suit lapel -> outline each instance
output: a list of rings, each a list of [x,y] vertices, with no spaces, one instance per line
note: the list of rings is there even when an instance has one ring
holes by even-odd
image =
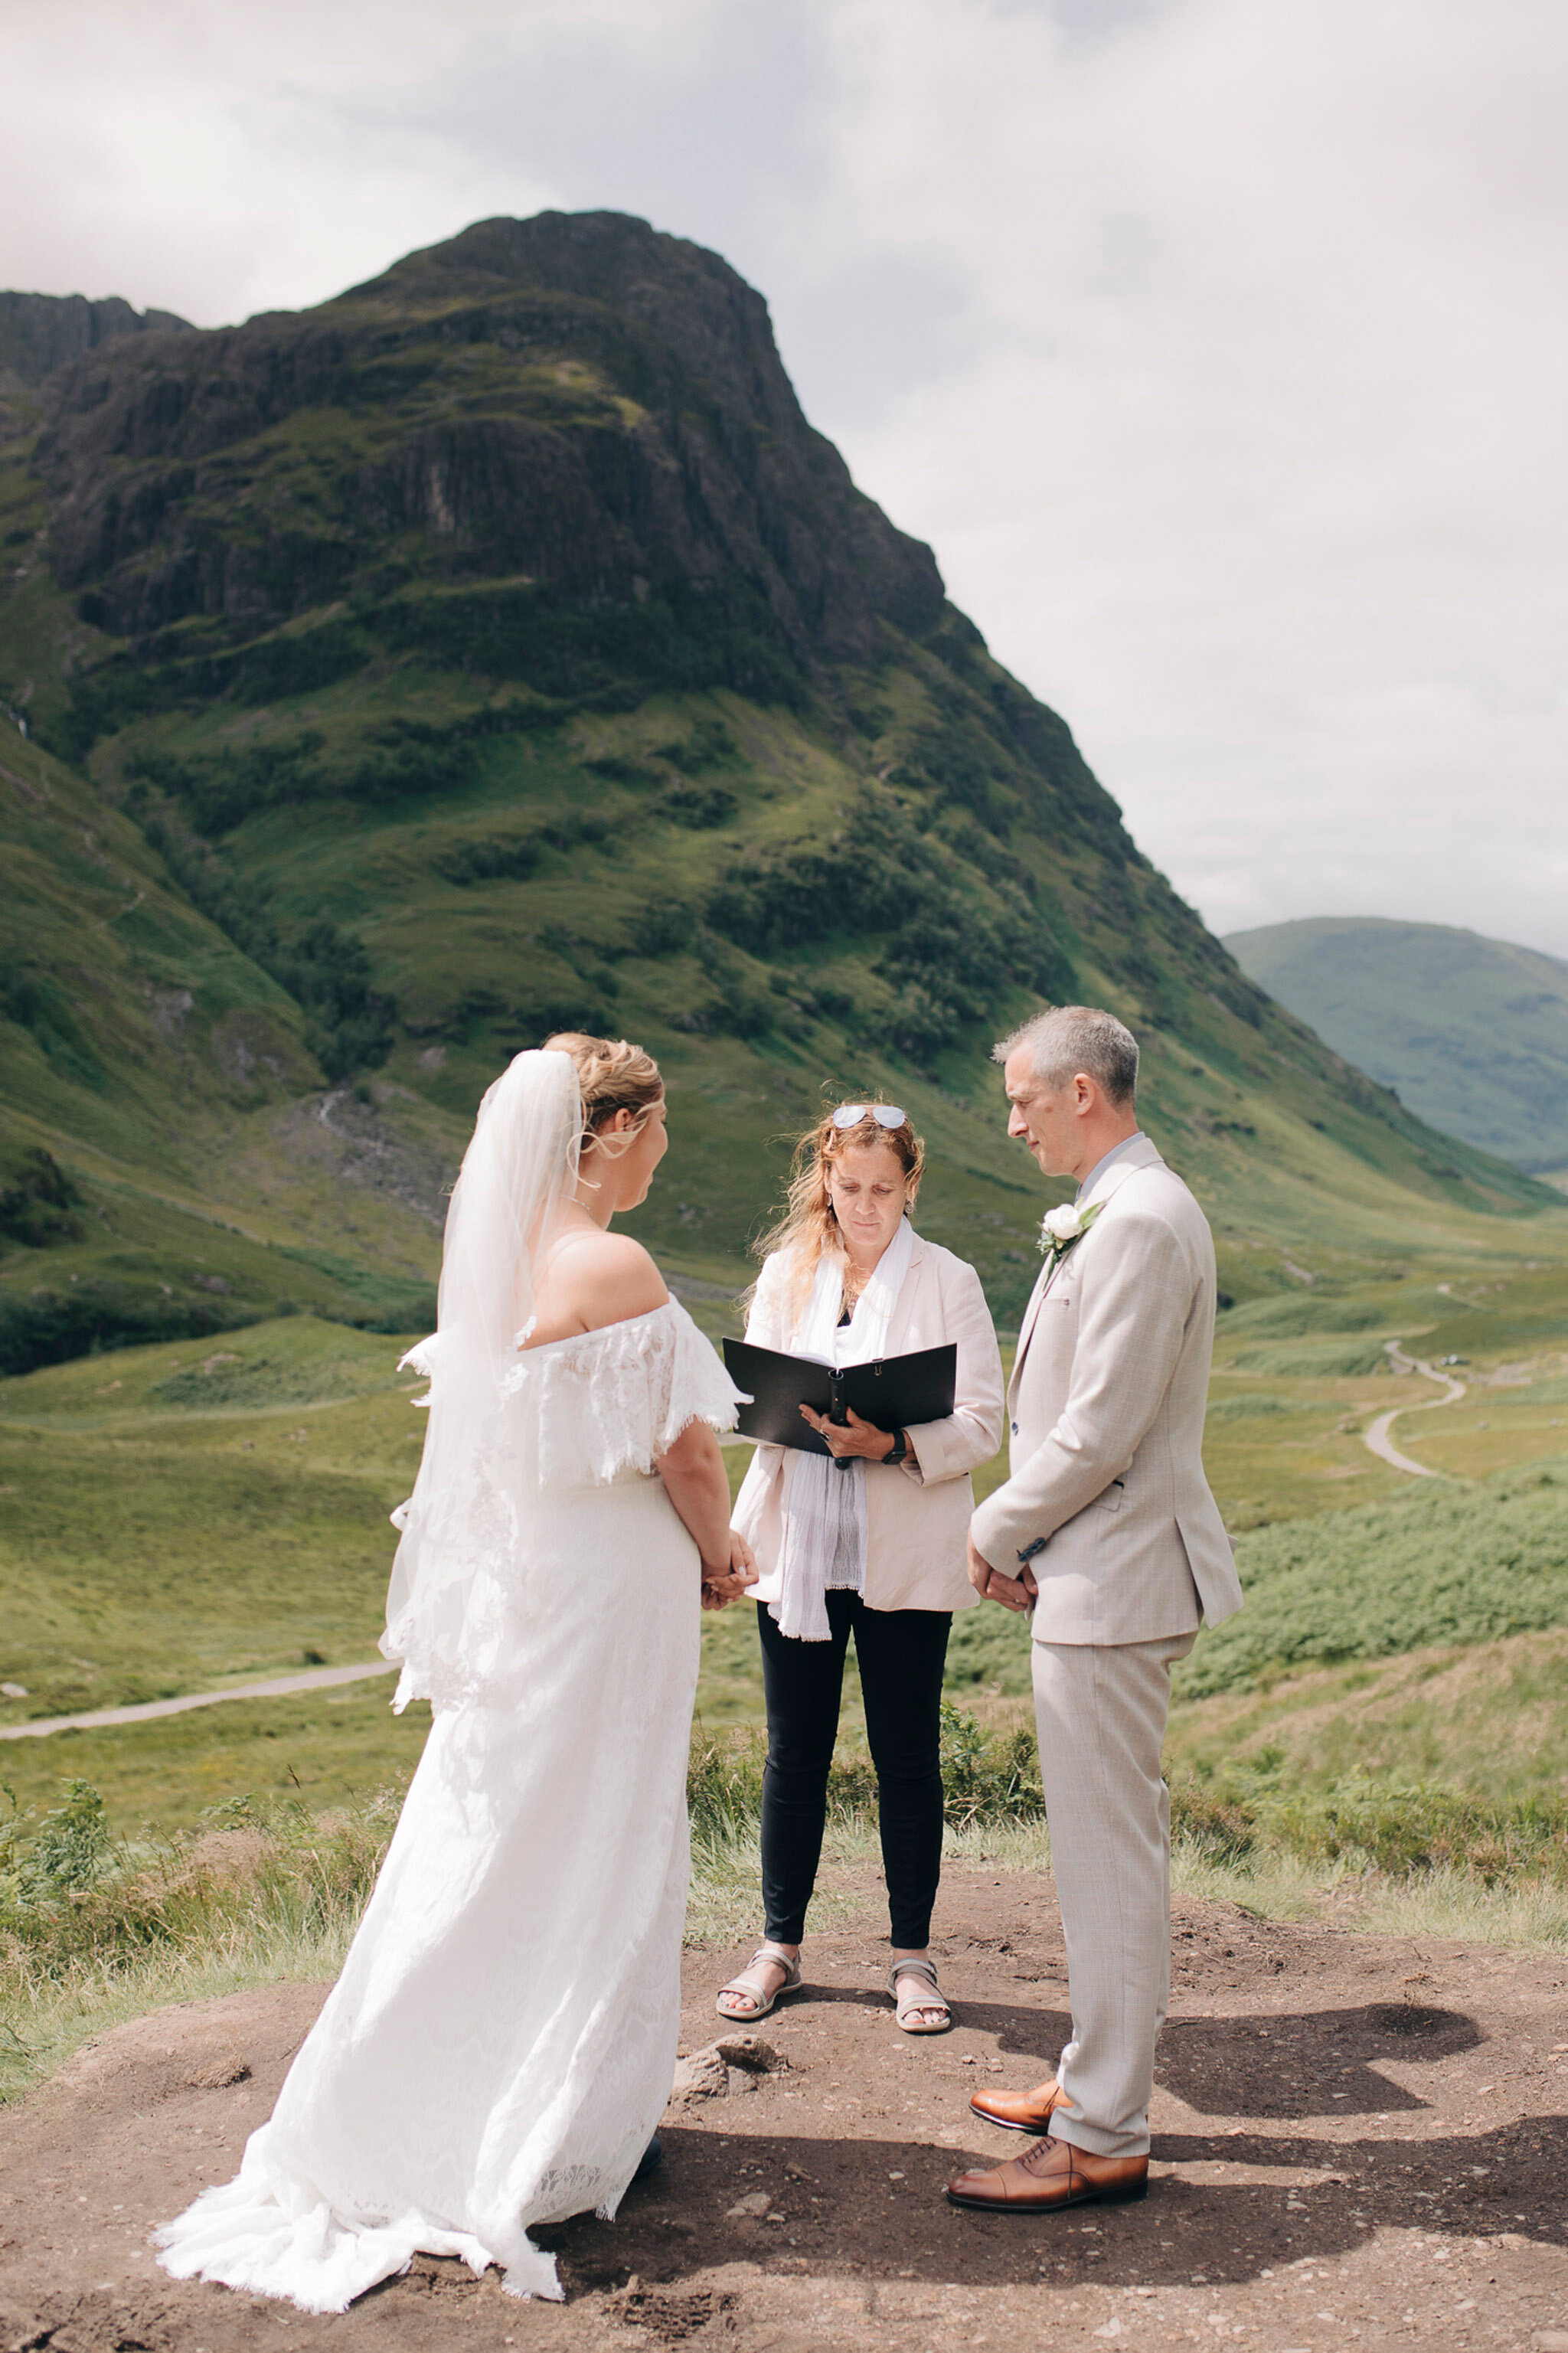
[[[927,1254],[924,1243],[917,1233],[913,1239],[910,1265],[890,1316],[885,1344],[885,1355],[889,1357],[906,1352],[909,1329],[919,1287],[919,1279]]]
[[[1162,1155],[1145,1135],[1100,1176],[1081,1206],[1086,1208],[1095,1203],[1108,1202],[1122,1182],[1140,1168],[1162,1164]],[[1020,1329],[1009,1396],[1013,1397],[1037,1324],[1041,1304],[1071,1252],[1056,1252],[1043,1268],[1031,1294]]]
[[[1014,1370],[1009,1388],[1010,1395],[1022,1369],[1037,1317],[1054,1267],[1043,1266],[1033,1288],[1021,1324],[1016,1351]]]

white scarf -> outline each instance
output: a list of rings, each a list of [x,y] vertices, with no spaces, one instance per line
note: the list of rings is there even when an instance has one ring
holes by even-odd
[[[808,1641],[832,1638],[824,1599],[828,1588],[863,1591],[866,1546],[866,1460],[857,1458],[842,1470],[832,1458],[798,1451],[795,1456],[780,1556],[781,1599],[768,1607],[782,1634]],[[890,1316],[910,1266],[914,1235],[905,1217],[864,1288],[840,1344],[837,1335],[843,1303],[843,1261],[824,1251],[808,1300],[792,1332],[790,1352],[831,1365],[870,1363],[884,1355]]]

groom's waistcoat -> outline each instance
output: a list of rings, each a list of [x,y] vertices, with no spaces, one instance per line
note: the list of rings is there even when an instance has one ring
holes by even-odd
[[[1020,1554],[1027,1554],[1040,1589],[1032,1630],[1039,1642],[1113,1644],[1155,1640],[1221,1621],[1242,1604],[1233,1552],[1203,1471],[1201,1450],[1215,1308],[1215,1256],[1207,1222],[1192,1195],[1147,1139],[1140,1139],[1100,1176],[1087,1200],[1104,1204],[1087,1231],[1037,1282],[1024,1319],[1009,1394],[1010,1477],[974,1514],[973,1541],[992,1566],[1016,1575]]]

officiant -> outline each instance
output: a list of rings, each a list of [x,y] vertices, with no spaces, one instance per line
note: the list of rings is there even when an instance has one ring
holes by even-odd
[[[798,1140],[784,1216],[760,1246],[765,1260],[751,1297],[745,1338],[757,1345],[845,1366],[955,1345],[954,1409],[946,1418],[908,1429],[881,1429],[851,1411],[843,1426],[803,1405],[799,1411],[828,1452],[760,1443],[739,1494],[733,1525],[752,1543],[763,1573],[755,1587],[768,1728],[761,1834],[764,1938],[751,1964],[718,1994],[719,2015],[750,2024],[802,1983],[802,1943],[820,1853],[847,1645],[853,1637],[875,1773],[892,1948],[888,1990],[906,2032],[941,2032],[952,2022],[927,1949],[943,1842],[939,1708],[952,1613],[975,1599],[965,1571],[972,1471],[997,1452],[1004,1429],[1004,1388],[997,1341],[978,1274],[965,1261],[915,1233],[912,1219],[924,1165],[924,1146],[900,1105],[867,1101],[842,1103]]]

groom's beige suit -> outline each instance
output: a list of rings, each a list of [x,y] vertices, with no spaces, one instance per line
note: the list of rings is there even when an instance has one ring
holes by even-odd
[[[1141,1133],[1100,1163],[1079,1203],[1099,1210],[1079,1240],[1042,1271],[1024,1318],[1009,1393],[1010,1477],[973,1514],[973,1541],[991,1567],[1015,1577],[1026,1557],[1038,1583],[1031,1646],[1041,1766],[1068,1967],[1073,2029],[1056,2072],[1067,2102],[1051,2116],[1051,2133],[1092,2152],[1121,2158],[1146,2152],[1153,2053],[1169,1992],[1169,1801],[1160,1767],[1173,1663],[1191,1649],[1201,1617],[1215,1625],[1242,1604],[1232,1550],[1203,1471],[1201,1447],[1215,1309],[1215,1262],[1207,1220],[1185,1186]]]

